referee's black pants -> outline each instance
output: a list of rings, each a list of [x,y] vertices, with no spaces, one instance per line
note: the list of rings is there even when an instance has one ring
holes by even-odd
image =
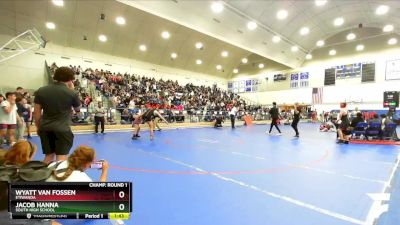
[[[230,115],[231,123],[232,128],[235,128],[235,115]]]
[[[102,117],[98,117],[96,116],[94,117],[95,121],[95,133],[98,133],[98,126],[100,122],[101,125],[101,133],[104,133],[104,126],[105,120],[104,116]]]

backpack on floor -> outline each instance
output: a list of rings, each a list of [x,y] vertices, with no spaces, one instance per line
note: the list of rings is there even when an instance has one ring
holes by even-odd
[[[52,175],[52,172],[64,161],[57,162],[54,166],[48,167],[48,164],[41,161],[30,161],[21,166],[11,165],[0,165],[0,181],[6,181],[10,183],[13,182],[37,182],[44,181]],[[57,170],[58,173],[64,172],[68,169],[63,169]]]

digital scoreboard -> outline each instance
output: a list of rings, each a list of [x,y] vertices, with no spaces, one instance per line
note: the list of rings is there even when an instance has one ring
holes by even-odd
[[[384,97],[383,106],[386,107],[395,108],[399,107],[399,92],[395,91],[387,91],[385,92],[384,93]]]
[[[52,183],[44,182],[38,183],[34,182],[20,183],[11,183],[9,186],[9,211],[12,219],[128,219],[132,210],[132,186],[131,182],[58,182]]]

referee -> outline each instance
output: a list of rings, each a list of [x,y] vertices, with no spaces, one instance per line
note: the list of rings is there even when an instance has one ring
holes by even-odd
[[[279,119],[279,114],[276,104],[276,102],[273,102],[273,106],[270,110],[269,112],[271,116],[272,119],[270,127],[269,133],[270,135],[273,127],[274,126],[275,126],[279,133],[277,134],[278,136],[282,135],[280,130],[277,124],[277,123]]]
[[[235,127],[235,117],[238,110],[238,108],[234,105],[231,109],[229,113],[230,116],[232,129],[236,128]]]
[[[95,115],[94,119],[95,123],[95,133],[98,133],[98,129],[99,123],[101,126],[101,133],[104,134],[105,115],[106,112],[101,102],[98,102],[98,106],[95,109]]]

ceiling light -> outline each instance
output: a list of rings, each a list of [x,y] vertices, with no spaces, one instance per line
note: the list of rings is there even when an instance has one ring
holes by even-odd
[[[272,39],[273,42],[276,43],[280,42],[281,38],[278,36],[274,36]]]
[[[307,35],[309,32],[310,31],[308,27],[302,27],[300,30],[300,34],[303,35]]]
[[[53,4],[57,6],[64,6],[64,1],[62,0],[52,0]]]
[[[264,64],[261,63],[257,66],[261,69],[264,68]]]
[[[332,55],[336,55],[336,50],[333,49],[329,51],[329,55],[334,56]]]
[[[257,28],[257,23],[253,21],[251,21],[247,23],[247,27],[249,30],[253,30]]]
[[[222,12],[224,8],[224,6],[221,2],[217,1],[219,2],[214,2],[211,4],[211,8],[213,12],[218,13]]]
[[[226,51],[222,51],[221,54],[222,57],[226,57],[230,54]]]
[[[161,35],[163,37],[161,38],[168,39],[169,39],[170,35],[171,34],[167,31],[163,31]]]
[[[363,51],[364,49],[364,45],[361,44],[356,46],[356,51]]]
[[[384,26],[383,31],[384,32],[389,32],[393,31],[394,27],[394,26],[389,24],[389,25]]]
[[[143,44],[139,46],[139,49],[142,51],[146,51],[147,49],[146,45]]]
[[[50,29],[55,29],[56,27],[54,23],[52,22],[47,22],[46,25],[47,28]]]
[[[339,17],[335,19],[333,24],[335,25],[333,26],[339,26],[343,25],[344,21],[344,18],[340,17]]]
[[[196,48],[198,49],[202,49],[203,48],[203,44],[201,42],[197,42],[195,45]]]
[[[277,18],[281,20],[285,19],[285,17],[286,19],[288,15],[288,11],[284,10],[279,10],[276,15]]]
[[[198,59],[196,61],[197,66],[198,65],[202,64],[202,60]]]
[[[315,5],[318,6],[322,6],[326,4],[327,2],[327,0],[315,0]]]
[[[171,57],[172,59],[176,59],[177,58],[177,54],[175,53],[171,53]]]
[[[234,70],[233,68],[233,73],[237,74],[239,71],[236,67]]]
[[[246,64],[248,61],[248,59],[246,58],[242,58],[241,62],[244,64]]]
[[[307,56],[305,57],[307,60],[311,60],[312,59],[312,55],[309,53],[305,55]]]
[[[353,33],[351,33],[346,36],[347,40],[352,40],[356,38],[356,35]]]
[[[221,65],[217,65],[216,68],[217,70],[221,70],[222,68],[222,66]]]
[[[107,41],[107,37],[106,36],[102,34],[103,35],[99,35],[98,39],[102,42],[106,42]]]
[[[316,45],[319,47],[323,46],[325,43],[323,40],[320,40],[316,42]]]
[[[375,14],[379,15],[383,15],[387,13],[389,11],[389,7],[385,5],[380,5],[380,6],[376,8]]]
[[[392,38],[388,40],[388,44],[390,45],[393,45],[397,44],[397,39],[396,38]]]
[[[299,50],[298,46],[292,46],[291,49],[292,52],[297,52]]]
[[[116,23],[120,25],[125,25],[126,22],[124,18],[120,16],[116,18]]]

